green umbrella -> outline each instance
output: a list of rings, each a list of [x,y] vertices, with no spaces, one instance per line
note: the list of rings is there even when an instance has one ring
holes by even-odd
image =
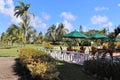
[[[103,39],[108,37],[102,34],[96,33],[92,35],[88,38],[93,39]]]
[[[115,38],[116,43],[117,42],[120,42],[120,38]]]
[[[109,38],[105,38],[104,41],[105,42],[109,42],[111,40]],[[114,42],[115,41],[116,42],[120,42],[120,38],[115,38]]]
[[[63,36],[63,37],[67,38],[71,38],[75,40],[75,38],[87,38],[89,37],[85,35],[75,30],[71,32]]]
[[[71,32],[63,36],[63,37],[68,38],[87,38],[89,37],[75,30]]]

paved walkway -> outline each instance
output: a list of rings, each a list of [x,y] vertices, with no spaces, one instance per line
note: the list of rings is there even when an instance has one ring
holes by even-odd
[[[0,57],[0,80],[19,80],[19,78],[16,74],[13,69],[13,67],[15,63],[15,58],[13,57]]]

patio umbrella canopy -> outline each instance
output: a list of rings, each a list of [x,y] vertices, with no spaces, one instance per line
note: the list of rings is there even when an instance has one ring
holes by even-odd
[[[104,41],[105,42],[109,42],[111,40],[109,38],[105,38]],[[116,42],[120,42],[120,38],[115,38],[114,42],[115,41]]]
[[[75,30],[71,32],[63,36],[63,37],[67,38],[71,38],[75,40],[77,38],[87,38],[89,37],[85,35]]]
[[[103,39],[108,37],[102,34],[96,33],[92,35],[88,38],[93,39]]]
[[[63,37],[68,38],[87,38],[89,37],[85,35],[75,30],[76,31],[73,31],[63,36]]]

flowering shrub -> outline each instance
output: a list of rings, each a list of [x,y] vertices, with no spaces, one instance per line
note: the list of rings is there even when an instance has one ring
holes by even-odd
[[[55,64],[55,60],[49,55],[43,51],[39,51],[34,49],[28,48],[26,49],[21,49],[20,52],[19,57],[21,62],[23,66],[27,67],[27,68],[30,72],[33,77],[37,77],[38,76],[43,79],[46,80],[44,79],[50,80],[54,78],[58,77],[59,73],[56,68],[54,62]]]

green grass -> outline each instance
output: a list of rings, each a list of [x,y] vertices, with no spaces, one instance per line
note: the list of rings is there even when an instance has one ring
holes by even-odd
[[[17,57],[19,53],[19,51],[22,47],[19,46],[18,48],[18,45],[14,44],[11,48],[7,49],[4,49],[0,48],[0,57]],[[40,45],[27,44],[25,48],[33,48],[37,49],[43,47]],[[0,47],[4,47],[2,46],[0,46]],[[6,45],[6,47],[7,47],[7,46]]]
[[[17,57],[18,53],[17,50],[19,49],[15,48],[11,48],[13,49],[0,49],[0,57]]]
[[[96,80],[94,78],[90,76],[85,74],[82,70],[82,66],[74,64],[72,64],[65,62],[57,62],[57,68],[60,73],[60,79],[63,80]]]

